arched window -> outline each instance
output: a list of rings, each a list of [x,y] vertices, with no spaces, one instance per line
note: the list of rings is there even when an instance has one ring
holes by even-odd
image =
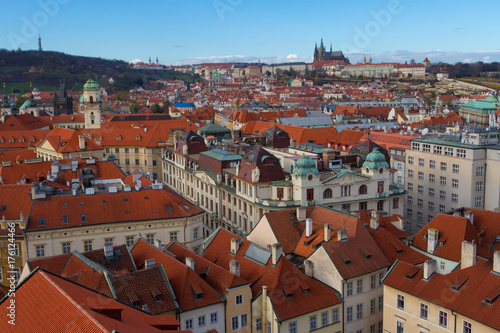
[[[360,196],[362,194],[367,194],[367,186],[365,185],[361,185],[359,188],[359,192]]]
[[[323,198],[325,199],[332,198],[332,190],[328,188],[326,189],[325,190],[323,194]]]
[[[92,102],[93,104],[93,96],[90,96],[89,100],[91,104]]]

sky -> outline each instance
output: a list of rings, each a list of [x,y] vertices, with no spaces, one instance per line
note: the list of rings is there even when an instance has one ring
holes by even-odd
[[[175,65],[209,62],[228,62],[232,61],[274,63],[312,60],[314,45],[323,39],[327,49],[342,50],[353,63],[360,62],[364,54],[372,56],[374,62],[410,62],[411,58],[421,63],[427,56],[431,62],[485,62],[500,61],[500,26],[497,22],[500,5],[499,0],[483,0],[479,2],[460,0],[364,0],[350,1],[328,0],[164,0],[160,1],[104,0],[31,0],[15,1],[7,0],[3,2],[2,29],[0,36],[0,48],[25,50],[38,48],[38,35],[41,35],[43,49],[78,55],[133,61],[159,60],[160,64]]]

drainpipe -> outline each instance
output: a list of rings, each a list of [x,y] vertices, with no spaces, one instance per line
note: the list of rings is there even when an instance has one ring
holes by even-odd
[[[263,333],[270,333],[272,332],[268,332],[267,319],[267,286],[263,286],[262,289],[262,315]]]

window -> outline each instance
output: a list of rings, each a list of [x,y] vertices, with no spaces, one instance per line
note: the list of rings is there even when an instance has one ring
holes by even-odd
[[[131,164],[130,163],[129,159],[125,159],[125,164],[127,165]]]
[[[243,304],[243,295],[237,295],[236,298],[235,302],[237,306],[238,305]]]
[[[407,174],[409,178],[413,177],[413,170],[409,169],[407,170]]]
[[[418,178],[419,180],[423,180],[424,178],[424,173],[422,172],[418,172]]]
[[[475,206],[478,207],[478,206],[482,206],[482,197],[476,197],[475,200]]]
[[[236,330],[239,329],[239,316],[235,316],[231,318],[231,326],[232,330]]]
[[[185,326],[186,330],[194,329],[193,328],[193,319],[189,319],[185,321]]]
[[[434,146],[434,153],[437,154],[442,154],[442,147],[440,146]]]
[[[258,331],[262,330],[262,318],[257,318],[256,321],[256,331]]]
[[[425,164],[425,162],[423,158],[419,158],[419,166],[424,166]]]
[[[348,322],[352,322],[353,318],[353,308],[351,307],[347,307],[346,312],[346,321]]]
[[[443,311],[439,310],[439,325],[443,327],[447,327],[448,319],[448,313],[447,313]]]
[[[310,316],[310,330],[313,330],[317,329],[317,319],[316,315],[312,315],[314,316]]]
[[[196,239],[198,238],[198,228],[194,228],[196,229],[193,229],[193,238]]]
[[[403,323],[399,321],[397,321],[397,329],[396,333],[404,333],[404,323]]]
[[[452,199],[452,202],[458,202],[458,194],[452,193],[452,197],[451,195]]]
[[[445,147],[445,155],[448,156],[453,156],[453,148],[451,147]]]
[[[466,150],[464,149],[458,149],[457,147],[456,155],[457,157],[462,158],[466,158]]]
[[[472,323],[468,322],[464,320],[463,323],[463,333],[472,333]]]
[[[445,267],[445,262],[444,261],[440,261],[440,269],[443,270],[444,270],[446,266]]]
[[[483,188],[483,182],[476,182],[476,191],[481,191]]]
[[[412,150],[414,150],[419,151],[420,149],[420,143],[417,143],[413,142],[412,144],[412,148],[411,146]]]
[[[297,322],[295,321],[289,323],[289,333],[297,333]]]
[[[459,165],[457,164],[453,164],[452,167],[452,172],[455,173],[459,173]]]
[[[430,144],[423,144],[422,147],[424,149],[421,149],[425,152],[430,152]]]
[[[203,316],[199,316],[198,319],[198,327],[204,327],[206,324],[205,319],[205,315],[201,315]]]
[[[430,182],[434,183],[435,181],[435,175],[433,174],[429,174],[429,182]]]
[[[417,220],[422,220],[423,219],[423,215],[422,212],[417,212]]]
[[[86,222],[87,220],[86,219],[86,215],[85,214],[81,214],[81,222]]]
[[[430,160],[429,163],[429,167],[433,169],[435,168],[435,161],[434,160]]]
[[[397,307],[400,309],[404,310],[405,306],[405,299],[404,295],[402,295],[398,294],[397,297]]]
[[[241,322],[241,328],[247,327],[248,325],[248,316],[245,312],[245,314],[242,314],[240,318],[241,318],[240,324]]]
[[[413,164],[414,162],[414,158],[412,156],[408,156],[408,164]]]
[[[129,153],[129,148],[125,148],[125,153]]]
[[[376,310],[376,304],[375,306],[376,301],[375,297],[374,299],[371,299],[370,302],[370,314],[374,314]]]
[[[418,185],[418,193],[423,193],[423,185]]]
[[[370,333],[375,333],[376,332],[376,328],[375,324],[371,324],[373,325],[370,325]]]
[[[41,226],[45,225],[46,221],[46,219],[44,218],[40,218],[39,221],[39,225]]]
[[[153,234],[149,234],[147,235],[146,236],[146,242],[149,244],[154,245],[154,236]]]
[[[377,211],[383,211],[384,209],[384,200],[379,200],[377,203]]]
[[[428,204],[428,207],[430,211],[434,210],[435,205],[433,204],[435,203],[430,201]]]
[[[418,207],[423,207],[423,199],[418,199],[417,202]]]
[[[153,160],[152,163],[153,166],[156,166],[157,165],[157,161],[155,160]]]
[[[379,311],[382,311],[383,309],[383,296],[381,296],[383,295],[379,296]]]
[[[45,256],[44,245],[38,245],[40,246],[36,246],[36,253],[37,257],[41,257]]]
[[[374,274],[375,275],[371,275],[370,278],[370,285],[371,289],[375,289],[376,287],[376,275]]]
[[[84,241],[84,252],[92,251],[92,241],[90,240],[86,241]]]
[[[439,212],[441,213],[445,213],[445,206],[443,205],[439,205]]]
[[[105,246],[113,246],[113,239],[111,238],[106,238],[105,241]]]
[[[127,236],[126,239],[126,244],[128,247],[132,247],[134,244],[134,236]]]
[[[339,310],[340,309],[336,308],[332,310],[332,324],[338,322],[339,322]]]
[[[434,188],[429,188],[429,192],[428,190],[429,194],[429,196],[434,197],[435,192]]]
[[[452,187],[457,188],[458,188],[459,182],[459,180],[457,179],[452,179]]]
[[[216,312],[214,312],[210,314],[210,323],[213,324],[217,323],[218,321],[218,313]]]
[[[70,243],[62,243],[62,252],[63,254],[67,254],[71,252],[71,250]]]
[[[360,195],[365,194],[367,194],[367,186],[365,185],[361,185],[359,188],[359,193]]]
[[[353,294],[353,282],[351,281],[352,282],[347,282],[347,286],[346,290],[347,290],[346,292],[347,296],[352,296]]]
[[[440,184],[442,185],[446,185],[446,177],[442,176],[440,176]]]
[[[360,202],[359,205],[359,210],[366,210],[367,208],[367,203],[366,201],[364,202]]]
[[[383,332],[383,321],[379,321],[381,322],[378,322],[378,332]]]
[[[135,159],[135,165],[139,165],[139,159]]]
[[[412,217],[412,213],[413,213],[412,209],[408,208],[407,209],[407,217],[411,218]]]
[[[429,305],[420,303],[420,318],[427,320],[428,318],[428,306]]]
[[[69,221],[69,216],[65,215],[64,217],[63,215],[63,223],[68,223]]]
[[[271,332],[271,322],[269,321],[267,321],[267,332]]]
[[[379,272],[378,279],[378,283],[380,287],[382,285],[382,281],[384,273],[383,272]]]
[[[323,194],[323,198],[325,199],[332,198],[332,190],[330,188],[326,188]],[[283,188],[279,188],[278,191],[278,198],[283,198]],[[280,189],[281,191],[281,192],[279,191]]]
[[[359,319],[362,319],[363,315],[363,304],[357,304],[356,309],[357,307],[357,317],[355,318]]]
[[[384,181],[379,181],[378,184],[378,188],[377,193],[383,193],[384,191]]]
[[[446,171],[447,169],[447,163],[445,162],[441,162],[440,165],[441,165],[441,169],[442,171]]]
[[[413,202],[413,197],[412,196],[408,196],[407,199],[407,203],[411,205]]]
[[[408,191],[412,191],[413,189],[413,184],[412,183],[408,183],[407,186]]]
[[[357,294],[359,294],[363,292],[363,281],[364,280],[360,279],[358,280],[357,281]]]
[[[328,313],[326,310],[326,312],[322,312],[321,315],[321,326],[324,327],[322,326],[327,326],[329,322]]]
[[[479,166],[481,167],[476,167],[476,176],[480,176],[483,175],[483,166]]]

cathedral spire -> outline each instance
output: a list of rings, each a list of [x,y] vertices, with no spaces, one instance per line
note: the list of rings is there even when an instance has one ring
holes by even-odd
[[[321,38],[321,40],[320,49],[324,49],[323,38]]]
[[[315,52],[317,49],[317,41],[315,44]]]
[[[330,52],[333,52],[332,43],[330,45]]]

